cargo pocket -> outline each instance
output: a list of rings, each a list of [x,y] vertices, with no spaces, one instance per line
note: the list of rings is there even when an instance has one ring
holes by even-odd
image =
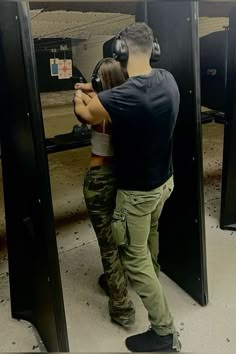
[[[124,246],[128,244],[127,235],[127,230],[126,211],[124,210],[115,210],[112,218],[112,222],[111,226],[112,230],[112,233],[114,240],[118,246]]]
[[[130,194],[130,199],[129,197],[130,202],[129,206],[126,208],[130,208],[127,210],[132,214],[140,217],[148,214],[151,213],[157,202],[157,200],[161,198],[161,193],[157,193],[153,194],[149,193],[142,195],[137,195],[137,193],[135,194]]]

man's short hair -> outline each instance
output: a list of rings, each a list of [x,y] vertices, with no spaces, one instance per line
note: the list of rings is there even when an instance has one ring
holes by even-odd
[[[128,26],[122,30],[121,29],[120,35],[126,42],[130,50],[134,52],[139,52],[144,54],[148,54],[152,49],[152,45],[154,38],[152,29],[145,23],[141,22],[137,22]]]

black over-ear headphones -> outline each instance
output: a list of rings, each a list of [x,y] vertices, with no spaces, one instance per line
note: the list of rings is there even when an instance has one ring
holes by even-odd
[[[125,41],[122,37],[119,32],[115,38],[112,44],[112,55],[114,59],[120,62],[126,62],[128,59],[128,55],[129,55],[128,51],[128,47]],[[156,38],[154,38],[152,45],[152,51],[150,61],[151,63],[155,63],[159,60],[161,53],[160,45],[159,44]]]
[[[97,93],[103,91],[103,88],[101,79],[99,75],[98,76],[98,72],[101,66],[105,59],[106,58],[104,58],[97,63],[95,67],[91,78],[91,82],[93,90]]]

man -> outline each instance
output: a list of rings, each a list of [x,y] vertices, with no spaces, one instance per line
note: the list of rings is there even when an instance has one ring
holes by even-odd
[[[75,112],[81,122],[85,122],[89,124],[97,124],[105,119],[111,122],[118,189],[116,201],[116,207],[113,217],[113,235],[120,248],[123,264],[131,283],[142,300],[148,312],[151,325],[147,332],[126,338],[126,345],[129,350],[135,352],[146,352],[179,351],[181,347],[169,308],[159,280],[155,273],[154,266],[158,267],[156,259],[158,252],[158,236],[157,231],[158,221],[165,202],[173,191],[172,142],[173,134],[179,107],[179,91],[173,76],[167,71],[160,69],[151,69],[150,61],[154,43],[153,33],[150,28],[144,23],[137,23],[127,27],[119,33],[119,38],[127,48],[128,56],[126,65],[129,78],[125,83],[116,88],[102,92],[90,100],[78,90],[75,95]],[[155,251],[150,254],[148,247]],[[81,90],[87,87],[80,86]]]

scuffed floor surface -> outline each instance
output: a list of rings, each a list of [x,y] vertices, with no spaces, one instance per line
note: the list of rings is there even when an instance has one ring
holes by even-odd
[[[49,157],[54,209],[59,253],[70,346],[71,352],[126,352],[124,341],[127,336],[147,329],[148,324],[147,315],[138,297],[131,291],[131,295],[136,305],[137,315],[136,323],[133,328],[127,331],[110,322],[107,306],[107,299],[97,284],[97,280],[102,270],[99,252],[94,232],[88,217],[83,199],[82,190],[83,175],[89,158],[89,148],[50,155]],[[193,352],[197,353],[210,352],[225,354],[236,353],[236,232],[222,231],[219,227],[220,188],[222,157],[223,125],[207,124],[203,129],[205,189],[208,275],[210,304],[206,307],[202,308],[167,277],[162,274],[161,279],[176,321],[176,325],[183,345],[183,352]],[[12,320],[10,316],[9,286],[8,281],[7,256],[2,243],[0,257],[0,352],[16,352],[39,351],[38,344],[30,324],[26,322]],[[3,220],[1,220],[1,235],[4,228]]]

